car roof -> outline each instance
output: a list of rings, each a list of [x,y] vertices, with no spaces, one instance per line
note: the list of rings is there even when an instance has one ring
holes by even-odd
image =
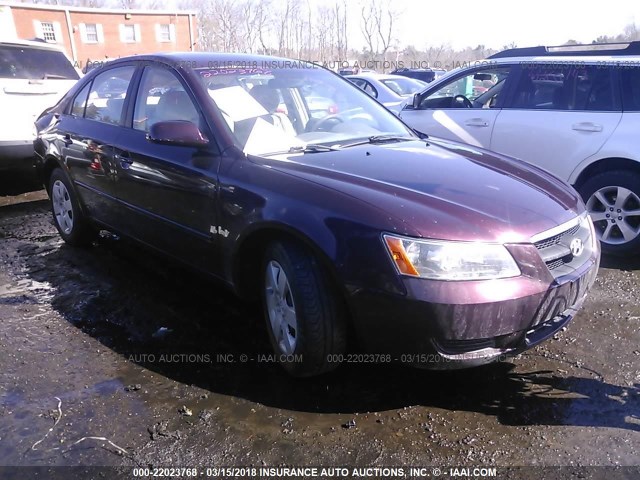
[[[633,59],[635,64],[640,59],[640,55],[630,55],[612,56],[608,55],[588,56],[564,55],[556,55],[552,56],[532,56],[502,57],[494,58],[490,57],[484,60],[468,62],[464,67],[471,67],[488,66],[498,64],[529,63],[552,63],[563,64],[578,63],[582,64],[605,63],[611,63],[622,62]]]
[[[51,50],[60,51],[64,51],[56,45],[53,45],[41,40],[36,39],[32,40],[22,39],[12,39],[8,40],[0,40],[0,45],[6,45],[22,47],[26,46],[35,48]]]
[[[216,68],[223,67],[227,64],[237,66],[240,64],[244,65],[248,68],[261,68],[265,69],[304,65],[313,65],[319,68],[325,68],[321,66],[304,60],[295,60],[288,58],[263,55],[240,53],[204,52],[159,52],[159,53],[136,55],[129,56],[116,59],[110,59],[110,65],[131,60],[144,61],[144,60],[165,62],[180,66],[190,67],[194,61],[198,68]]]
[[[359,78],[368,79],[387,80],[391,80],[400,79],[405,80],[409,78],[401,75],[391,74],[382,74],[374,72],[366,72],[362,73],[350,75],[346,75],[345,78]]]
[[[553,46],[542,46],[526,47],[507,49],[490,56],[490,59],[513,57],[531,57],[536,56],[553,57],[560,56],[564,57],[568,56],[593,57],[606,56],[607,58],[625,56],[640,56],[640,41],[632,41],[630,42],[598,43],[586,44],[573,44]]]

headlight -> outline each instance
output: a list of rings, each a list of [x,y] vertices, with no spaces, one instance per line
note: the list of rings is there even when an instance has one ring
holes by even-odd
[[[505,278],[519,276],[521,272],[512,256],[503,245],[471,242],[460,242],[433,240],[421,240],[389,235],[383,235],[384,241],[398,270],[401,274],[439,280],[473,280]]]

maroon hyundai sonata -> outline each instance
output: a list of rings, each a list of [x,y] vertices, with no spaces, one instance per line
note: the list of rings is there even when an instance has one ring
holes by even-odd
[[[115,60],[83,77],[63,99],[37,119],[36,164],[51,199],[54,222],[63,240],[74,245],[92,245],[99,229],[114,231],[212,276],[248,299],[260,299],[274,352],[286,370],[299,377],[330,371],[346,358],[348,337],[361,353],[348,358],[371,362],[398,362],[430,368],[459,368],[489,363],[532,347],[565,327],[582,304],[596,276],[600,252],[593,225],[577,193],[569,185],[534,166],[473,147],[428,137],[412,129],[357,87],[332,72],[312,64],[269,57],[228,54],[188,53],[129,57]],[[116,78],[123,94],[109,99],[99,93]]]

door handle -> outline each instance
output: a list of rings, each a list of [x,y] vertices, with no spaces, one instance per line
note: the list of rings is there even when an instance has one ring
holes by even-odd
[[[580,122],[582,123],[577,123],[572,125],[572,129],[577,131],[592,132],[602,132],[603,130],[603,126],[601,125],[590,122]]]
[[[133,161],[127,152],[122,152],[114,155],[115,160],[119,162],[120,166],[124,169],[128,169],[133,162]]]
[[[489,126],[489,122],[481,118],[472,118],[474,119],[467,120],[465,123],[466,126],[484,127],[488,127]]]

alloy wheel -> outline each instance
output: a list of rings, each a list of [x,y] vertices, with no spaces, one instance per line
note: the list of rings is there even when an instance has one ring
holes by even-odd
[[[73,209],[69,193],[64,183],[59,180],[56,180],[53,185],[52,192],[52,201],[53,209],[56,221],[61,230],[66,234],[70,234],[72,232],[74,223],[73,216]]]
[[[599,189],[590,196],[586,206],[595,226],[597,235],[602,242],[610,244],[618,245],[630,242],[637,238],[640,233],[640,199],[632,190],[619,186],[608,186]]]
[[[292,293],[286,273],[280,264],[274,260],[270,260],[267,265],[265,275],[266,275],[265,288],[267,309],[272,332],[276,342],[280,350],[283,354],[290,355],[294,353],[296,347],[298,336],[298,329],[296,311]]]

